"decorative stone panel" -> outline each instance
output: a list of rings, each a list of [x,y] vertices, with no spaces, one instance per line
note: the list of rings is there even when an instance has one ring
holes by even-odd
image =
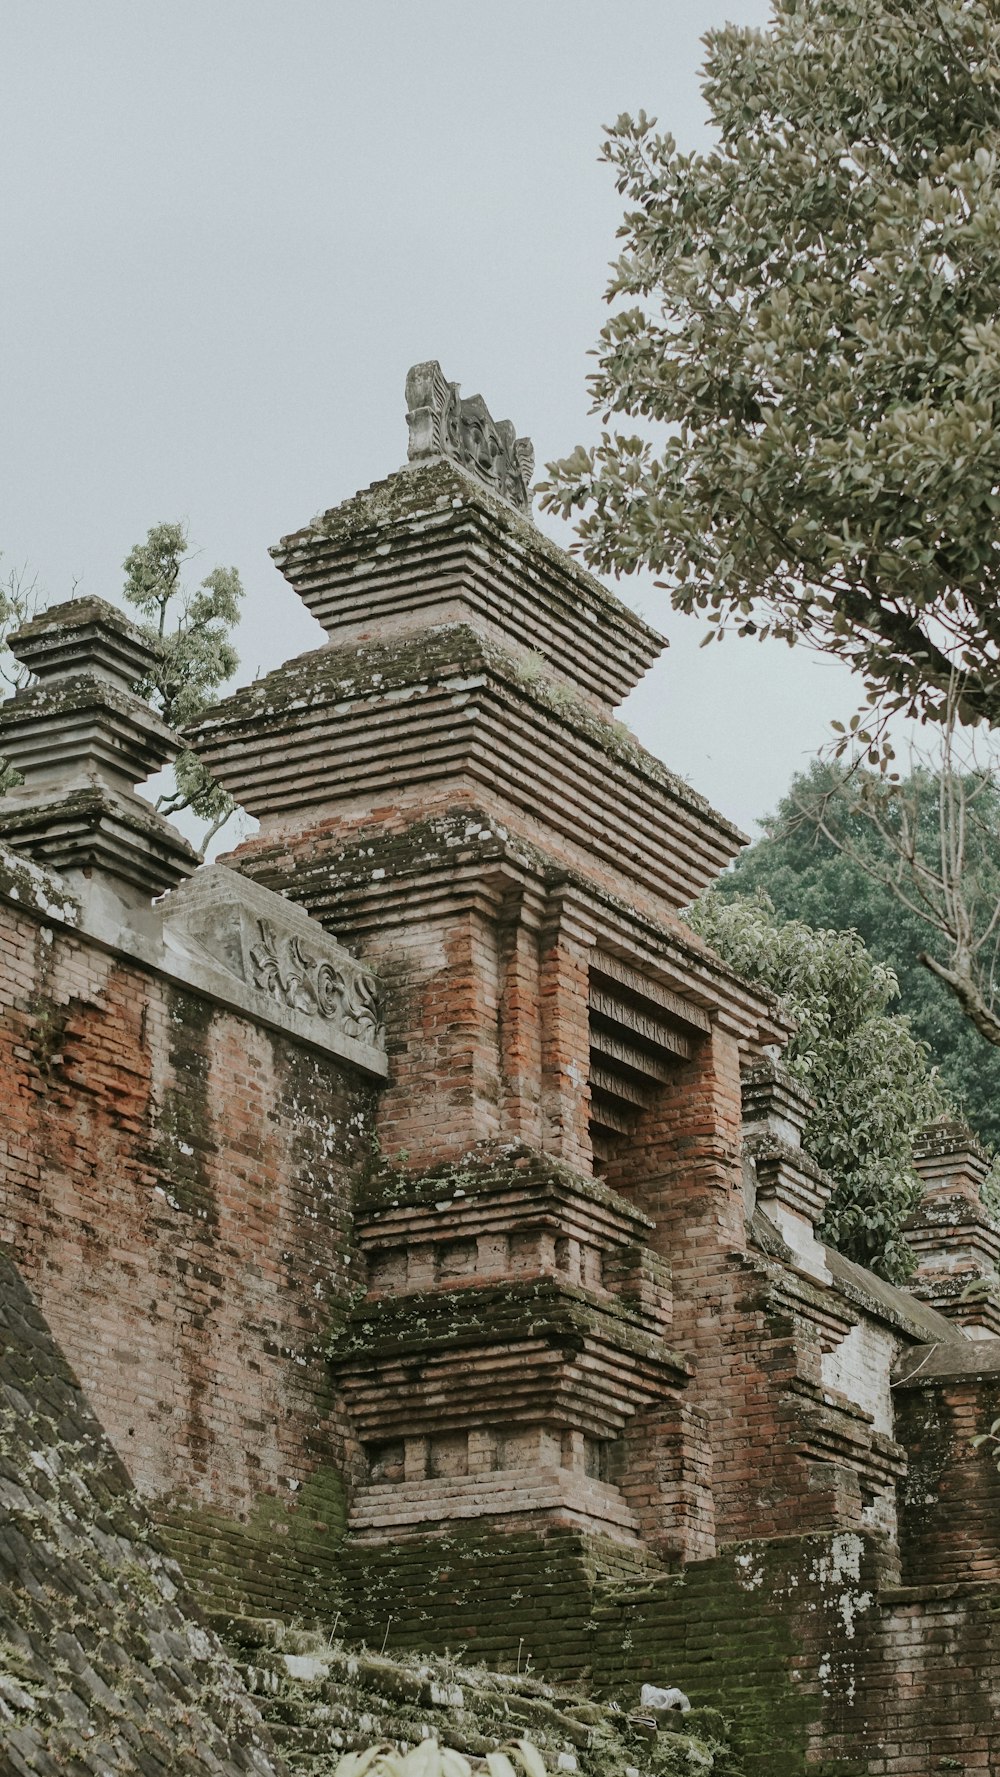
[[[163,904],[165,930],[175,944],[195,945],[260,1000],[303,1026],[323,1042],[380,1076],[385,1074],[385,1021],[380,989],[373,972],[355,959],[300,907],[223,865],[203,870]]]
[[[534,452],[530,439],[517,436],[512,421],[495,421],[480,394],[462,399],[458,382],[447,381],[437,361],[428,361],[411,367],[406,380],[407,419],[409,431],[408,455],[411,461],[441,455],[448,456],[522,511],[531,511],[530,483],[534,465]]]

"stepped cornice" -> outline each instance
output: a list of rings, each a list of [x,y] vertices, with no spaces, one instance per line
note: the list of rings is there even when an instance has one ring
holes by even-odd
[[[520,513],[453,461],[437,458],[404,468],[313,520],[310,525],[283,538],[271,552],[278,568],[337,644],[398,637],[436,622],[465,619],[486,635],[544,661],[547,670],[607,711],[622,700],[664,650],[667,641]]]
[[[304,906],[320,923],[363,951],[376,935],[488,901],[500,905],[533,897],[540,922],[554,902],[573,907],[589,941],[641,972],[642,978],[716,1019],[736,1035],[751,1057],[786,1042],[791,1030],[774,996],[741,976],[718,958],[680,919],[658,921],[642,914],[630,901],[606,891],[581,872],[555,869],[547,857],[480,808],[462,807],[396,831],[366,824],[347,838],[338,822],[296,835],[291,842],[251,840],[237,854],[242,871]]]
[[[515,830],[569,864],[595,851],[614,864],[622,883],[680,910],[716,877],[745,842],[741,833],[619,726],[600,716],[584,701],[465,624],[453,623],[396,642],[322,651],[293,662],[220,704],[190,732],[191,741],[220,782],[261,821],[263,834],[284,830],[306,810],[316,817],[383,805],[424,807],[434,793],[452,803],[459,785],[496,800],[496,810]]]

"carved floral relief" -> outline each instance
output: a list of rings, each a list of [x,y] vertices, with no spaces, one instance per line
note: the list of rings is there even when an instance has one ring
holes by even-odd
[[[384,1043],[385,1031],[375,983],[369,974],[346,961],[336,964],[309,954],[295,933],[280,934],[270,920],[256,920],[259,937],[249,951],[253,985],[289,1009],[329,1021],[342,1034],[364,1044],[378,1047]]]

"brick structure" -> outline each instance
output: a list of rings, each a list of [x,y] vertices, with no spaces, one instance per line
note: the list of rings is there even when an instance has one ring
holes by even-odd
[[[989,1161],[968,1129],[961,1124],[946,1122],[928,1130],[915,1151],[915,1164],[925,1187],[921,1203],[906,1225],[906,1237],[918,1260],[911,1288],[964,1328],[972,1338],[995,1338],[1000,1331],[1000,1233],[985,1210],[980,1195]]]
[[[180,744],[102,664],[124,658],[133,677],[149,657],[142,639],[114,609],[91,599],[52,610],[16,638],[18,653],[45,673],[3,708],[3,747],[24,770],[25,782],[0,805],[0,1030],[2,1233],[120,1456],[183,1550],[217,1573],[219,1600],[298,1608],[304,1588],[329,1593],[351,1456],[335,1412],[325,1353],[331,1324],[348,1302],[353,1178],[369,1158],[373,1089],[386,1070],[373,977],[287,903],[220,867],[196,872],[191,850],[127,783]],[[88,710],[79,746],[59,747],[53,739],[67,707]],[[183,863],[186,880],[162,901],[164,859]]]
[[[988,1768],[997,1478],[989,1448],[970,1444],[994,1417],[996,1235],[978,1203],[978,1163],[953,1130],[928,1138],[915,1291],[887,1286],[816,1239],[829,1184],[801,1144],[808,1105],[777,1059],[788,1032],[773,1002],[725,967],[685,926],[682,910],[736,852],[742,837],[614,721],[614,708],[661,650],[660,638],[531,525],[528,444],[426,364],[407,381],[412,458],[406,467],[281,542],[274,559],[330,640],[217,705],[188,738],[261,829],[224,863],[202,870],[132,787],[177,742],[133,696],[143,639],[99,600],[62,606],[14,642],[39,677],[0,716],[0,745],[23,765],[25,784],[0,804],[4,1234],[109,1436],[206,1599],[261,1615],[304,1607],[395,1646],[468,1644],[492,1661],[530,1652],[555,1675],[614,1691],[646,1677],[679,1683],[733,1717],[746,1771],[896,1772]],[[68,713],[74,745],[60,754],[52,732]]]

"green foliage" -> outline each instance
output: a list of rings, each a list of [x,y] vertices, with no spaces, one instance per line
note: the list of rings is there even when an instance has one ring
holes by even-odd
[[[864,862],[891,870],[895,862],[877,831],[856,809],[851,790],[843,796],[844,774],[837,766],[817,761],[804,773],[796,775],[775,814],[763,823],[764,837],[746,850],[717,887],[723,898],[765,892],[781,920],[799,918],[811,926],[857,931],[871,956],[894,971],[900,990],[900,1010],[909,1017],[914,1035],[926,1045],[955,1108],[987,1146],[1000,1147],[1000,1052],[979,1036],[948,989],[917,960],[923,950],[947,957],[946,945],[919,915],[865,869]],[[969,822],[966,835],[967,900],[988,921],[1000,900],[1000,851],[988,842],[988,826]],[[932,864],[940,841],[935,784],[931,774],[923,771],[915,788],[927,812],[916,828],[918,844]],[[808,818],[808,810],[822,804],[834,832],[849,838],[855,855],[847,855]],[[1000,822],[1000,790],[987,791]]]
[[[708,32],[704,89],[719,145],[709,153],[682,154],[644,113],[618,118],[603,149],[629,207],[619,233],[625,244],[606,295],[615,308],[600,337],[593,406],[640,421],[638,431],[605,431],[600,446],[551,465],[543,503],[565,515],[581,510],[582,552],[596,568],[621,573],[646,565],[667,576],[674,607],[747,634],[805,640],[841,656],[863,675],[873,704],[941,716],[954,668],[960,716],[1000,721],[1000,426],[1000,322],[995,311],[1000,262],[1000,20],[994,0],[776,0],[769,31],[731,26]]]
[[[993,1420],[988,1431],[984,1433],[974,1435],[970,1441],[973,1448],[979,1448],[985,1445],[992,1446],[990,1453],[997,1467],[1000,1468],[1000,1418]]]
[[[810,1151],[836,1182],[820,1231],[833,1246],[892,1281],[904,1281],[913,1264],[900,1228],[918,1201],[921,1187],[912,1167],[912,1142],[922,1127],[948,1109],[945,1097],[907,1020],[886,1010],[899,991],[892,969],[870,956],[856,933],[813,928],[799,919],[781,920],[766,895],[736,896],[710,891],[693,906],[689,922],[733,968],[777,994],[798,1027],[784,1058],[816,1105],[803,1137]]]
[[[6,639],[35,614],[38,598],[37,580],[25,569],[11,568],[0,579],[0,699],[16,688],[27,676],[8,648]],[[22,781],[20,772],[0,757],[0,796],[4,795]]]
[[[387,1744],[344,1755],[335,1768],[334,1777],[471,1777],[472,1766],[466,1757],[450,1749],[440,1747],[435,1739],[427,1739],[404,1754]],[[488,1752],[483,1762],[487,1777],[546,1777],[546,1766],[537,1749],[524,1738],[502,1750]]]
[[[182,728],[207,708],[215,691],[235,672],[239,661],[230,636],[239,616],[243,589],[237,569],[216,567],[193,592],[184,590],[181,571],[188,552],[188,536],[182,523],[162,523],[151,528],[144,543],[134,546],[125,561],[125,598],[141,612],[141,626],[157,649],[157,663],[149,678],[135,688],[154,704],[171,727]],[[188,807],[218,830],[235,805],[191,750],[180,753],[174,768],[176,792],[159,803],[169,814]]]

